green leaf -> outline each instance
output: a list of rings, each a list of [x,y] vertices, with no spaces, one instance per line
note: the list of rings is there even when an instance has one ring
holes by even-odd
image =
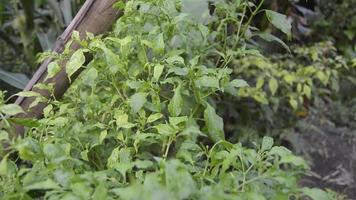
[[[154,66],[154,70],[153,79],[154,81],[158,81],[163,71],[164,67],[164,65],[158,64]]]
[[[331,200],[332,198],[324,191],[320,189],[316,188],[310,188],[304,187],[306,188],[302,188],[302,192],[307,196],[308,196],[313,200]]]
[[[265,136],[264,135],[262,142],[261,151],[263,152],[272,148],[273,144],[273,138]]]
[[[290,38],[291,36],[291,28],[292,28],[291,24],[288,20],[286,16],[277,12],[270,10],[266,10],[266,15],[268,19],[273,25],[284,33]]]
[[[298,102],[292,97],[290,97],[289,102],[289,103],[294,110],[297,110],[298,106]]]
[[[157,129],[158,133],[166,136],[170,136],[175,134],[176,132],[176,131],[171,125],[167,124],[160,124],[154,127]]]
[[[26,75],[20,73],[16,73],[8,72],[4,70],[0,69],[0,80],[1,80],[10,85],[19,89],[24,89],[26,85],[29,81],[29,80]]]
[[[245,80],[241,79],[234,79],[234,80],[230,82],[231,86],[235,87],[236,88],[246,87],[250,86],[248,84]]]
[[[56,183],[52,180],[51,179],[47,179],[47,180],[40,182],[34,183],[30,185],[24,187],[24,189],[29,190],[45,190],[54,189],[58,189],[60,188],[57,183]]]
[[[27,127],[31,128],[40,126],[40,124],[37,119],[27,118],[11,118],[7,120],[11,122],[12,123],[13,123]]]
[[[66,71],[69,78],[77,71],[82,67],[85,62],[85,58],[83,49],[80,49],[73,53],[73,54],[69,60],[66,66]]]
[[[106,187],[105,183],[101,182],[97,187],[94,192],[93,195],[92,199],[95,200],[100,200],[109,199],[107,198],[108,196],[108,189]]]
[[[180,85],[174,90],[174,93],[173,97],[169,103],[168,108],[168,110],[171,116],[175,117],[180,115],[183,107],[183,99],[181,95],[181,85]]]
[[[5,157],[3,157],[0,163],[0,174],[1,176],[5,176],[8,175],[8,159],[6,155]]]
[[[4,113],[4,114],[12,116],[15,115],[22,113],[24,113],[24,112],[21,107],[15,104],[6,104],[8,105],[4,105],[0,106],[0,112]]]
[[[154,122],[163,117],[163,114],[159,113],[154,113],[156,114],[151,114],[147,119],[147,123],[151,123]]]
[[[201,77],[197,80],[196,81],[197,86],[200,87],[209,87],[219,89],[219,81],[216,77],[208,76],[204,76],[202,77]]]
[[[146,97],[147,97],[147,93],[137,93],[131,96],[129,101],[130,103],[130,105],[134,113],[136,113],[143,107],[147,100]]]
[[[225,139],[223,127],[224,126],[222,118],[216,114],[215,109],[208,104],[207,103],[207,107],[204,112],[204,118],[205,122],[208,132],[208,134],[211,140],[215,143]]]
[[[275,94],[278,88],[278,84],[277,80],[273,77],[269,80],[269,87],[272,94],[272,95],[276,95]]]
[[[282,40],[275,36],[269,33],[261,33],[257,35],[268,42],[272,42],[274,41],[278,43],[282,46],[289,52],[290,52],[290,49],[289,48]]]
[[[123,128],[127,129],[131,128],[135,126],[135,124],[128,122],[128,117],[130,117],[126,114],[122,114],[118,115],[115,115],[116,123],[118,127],[119,128]]]
[[[33,91],[22,91],[16,94],[17,96],[26,97],[39,97],[42,95],[38,93]]]
[[[163,35],[162,33],[158,35],[156,39],[154,51],[157,53],[161,53],[160,54],[164,52],[165,48],[164,40]]]
[[[96,80],[98,77],[98,72],[95,68],[91,67],[85,74],[85,76],[83,78],[83,83],[86,85],[93,87],[95,85],[96,81]]]
[[[170,124],[175,126],[176,125],[180,124],[180,123],[188,121],[188,117],[187,116],[183,116],[181,117],[169,117],[169,120]]]
[[[47,74],[48,72],[46,79],[52,78],[53,77],[58,74],[59,71],[60,73],[61,68],[57,62],[52,62],[48,65],[47,70]]]

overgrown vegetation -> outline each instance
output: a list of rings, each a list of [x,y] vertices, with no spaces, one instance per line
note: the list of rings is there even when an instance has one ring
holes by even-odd
[[[85,68],[79,79],[75,81],[62,100],[48,100],[33,92],[20,92],[18,96],[37,97],[36,103],[43,101],[50,103],[44,110],[44,118],[39,120],[8,118],[22,112],[21,108],[12,104],[5,104],[4,92],[0,92],[1,141],[10,144],[2,149],[3,157],[0,164],[0,198],[5,199],[213,199],[301,199],[309,198],[314,200],[339,199],[344,198],[333,191],[299,186],[298,182],[301,176],[309,170],[308,163],[283,146],[273,146],[275,139],[283,128],[289,127],[296,119],[308,115],[308,109],[316,101],[331,97],[340,91],[340,77],[347,77],[352,83],[352,68],[356,66],[349,59],[341,57],[331,43],[323,42],[306,47],[288,47],[283,41],[269,32],[254,27],[253,17],[262,14],[266,20],[288,38],[292,37],[290,24],[286,16],[271,10],[261,10],[264,1],[230,1],[218,0],[213,2],[185,0],[131,0],[126,3],[118,2],[116,6],[126,12],[117,22],[112,32],[105,36],[95,37],[89,34],[86,39],[80,40],[77,34],[73,34],[73,42],[77,42],[83,47],[72,54],[69,49],[63,54],[54,56],[55,60],[49,67],[47,79],[53,77],[60,69],[59,63],[67,59],[66,71],[69,76],[81,68]],[[264,56],[260,39],[277,42],[289,54]],[[9,139],[15,123],[28,127],[24,138]],[[85,54],[91,54],[94,59],[85,66]]]

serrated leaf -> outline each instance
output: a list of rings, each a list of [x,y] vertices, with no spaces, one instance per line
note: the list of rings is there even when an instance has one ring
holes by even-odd
[[[207,107],[204,112],[204,118],[205,122],[208,132],[208,134],[211,140],[215,143],[225,139],[223,127],[224,126],[223,121],[223,119],[219,116],[216,113],[214,108],[208,104],[207,103]]]
[[[280,30],[284,33],[290,38],[291,36],[291,28],[292,28],[291,24],[288,20],[286,16],[277,12],[270,10],[266,10],[266,15],[268,19],[276,28]]]

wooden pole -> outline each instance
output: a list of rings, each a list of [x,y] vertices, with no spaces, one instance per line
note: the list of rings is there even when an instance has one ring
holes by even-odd
[[[65,46],[71,38],[73,31],[78,31],[82,39],[85,38],[87,32],[93,33],[95,35],[101,34],[107,32],[112,27],[114,22],[122,15],[122,12],[113,8],[113,4],[118,0],[87,0],[77,14],[70,24],[56,42],[53,51],[58,53],[62,53]],[[54,77],[48,80],[45,80],[47,73],[47,67],[51,60],[52,59],[48,59],[43,62],[25,88],[24,91],[34,91],[39,93],[46,98],[50,98],[50,95],[49,91],[43,90],[39,90],[32,87],[38,83],[54,83],[54,96],[56,99],[61,98],[70,85],[69,80],[65,71],[65,64],[63,64],[61,71]],[[31,104],[36,98],[31,97],[19,97],[15,103],[21,106],[26,113],[16,116],[20,118],[41,118],[43,114],[43,109],[48,105],[45,103],[40,103],[32,108],[29,108]],[[15,134],[12,136],[21,136],[24,132],[24,128],[19,125],[15,125]],[[79,49],[79,45],[74,43],[70,48],[74,50]],[[80,72],[79,72],[70,77],[73,82]],[[91,58],[86,58],[87,62]]]

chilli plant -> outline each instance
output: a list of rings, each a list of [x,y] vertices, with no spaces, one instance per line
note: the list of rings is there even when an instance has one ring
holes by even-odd
[[[231,78],[232,69],[228,67],[232,57],[259,53],[250,46],[247,32],[254,35],[258,31],[250,26],[251,18],[257,13],[260,6],[251,1],[228,1],[154,0],[132,0],[125,3],[119,2],[115,6],[125,10],[125,15],[118,20],[113,31],[106,36],[95,37],[89,34],[83,41],[74,34],[73,40],[83,46],[70,55],[66,53],[57,56],[48,69],[48,79],[56,74],[62,61],[67,59],[66,70],[69,77],[80,68],[86,68],[61,101],[39,98],[35,92],[22,92],[18,95],[38,97],[38,102],[45,101],[50,103],[44,110],[44,118],[39,120],[27,120],[9,119],[5,117],[22,112],[18,106],[4,104],[1,100],[0,109],[2,119],[1,140],[9,143],[0,165],[0,195],[2,199],[177,199],[300,199],[307,197],[314,199],[333,199],[332,194],[319,189],[298,187],[298,177],[309,168],[304,160],[294,155],[286,148],[273,145],[273,138],[266,137],[252,148],[243,147],[240,143],[232,143],[225,139],[223,119],[216,112],[220,95],[226,91],[231,93],[238,92],[241,87],[249,87],[244,80]],[[10,140],[8,136],[11,123],[20,123],[28,127],[24,137]],[[287,32],[284,15],[270,11],[265,11],[275,25]],[[93,60],[85,66],[85,54],[92,54]],[[237,29],[230,32],[227,28],[231,24]]]

